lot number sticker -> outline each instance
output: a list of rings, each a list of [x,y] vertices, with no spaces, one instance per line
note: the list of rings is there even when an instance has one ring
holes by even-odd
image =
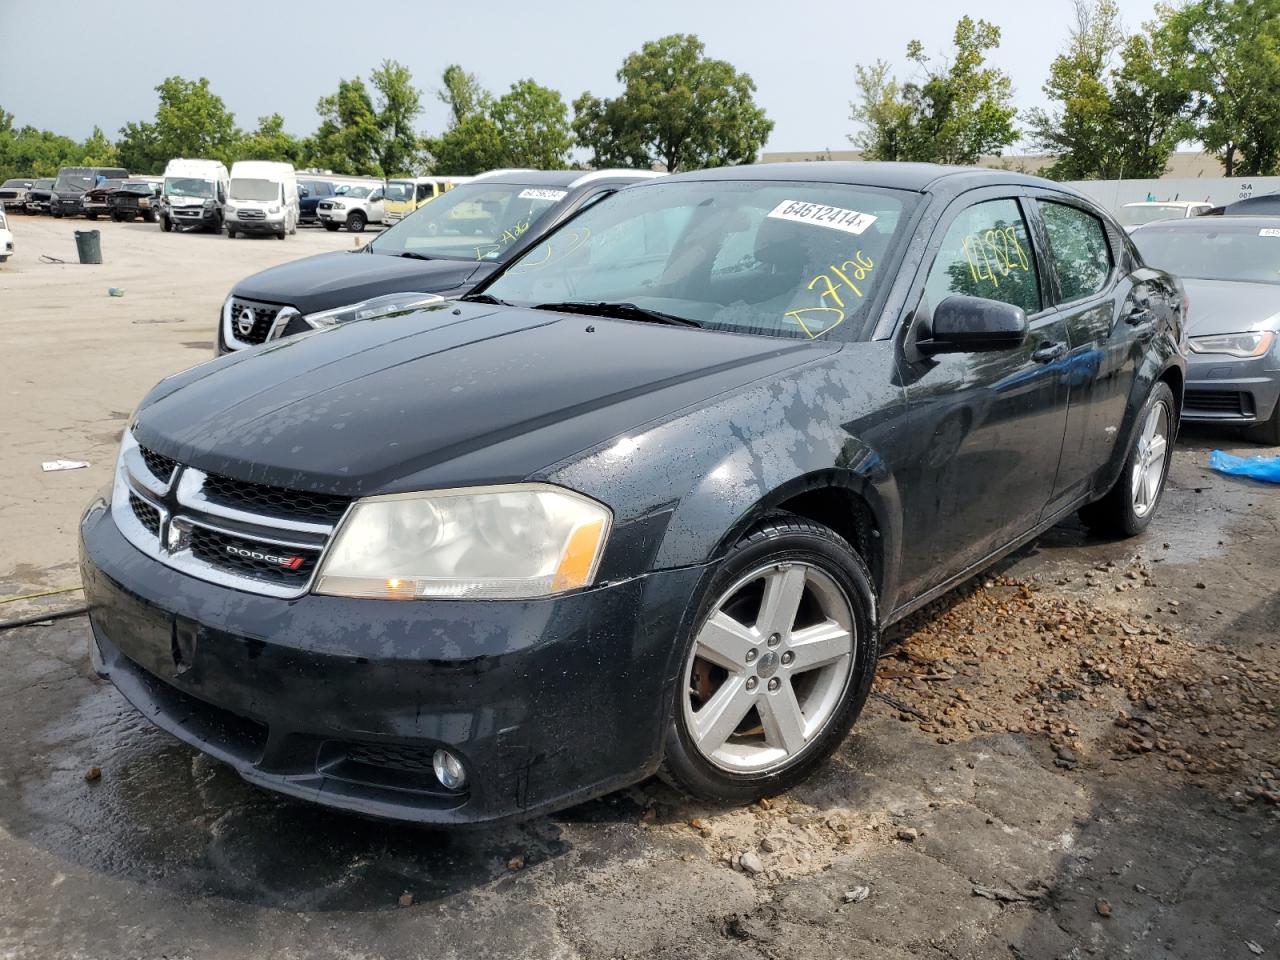
[[[1258,236],[1267,237],[1280,238],[1280,228],[1261,228]]]
[[[876,221],[876,216],[848,209],[796,200],[784,200],[769,213],[768,217],[836,229],[854,235],[860,235]]]
[[[519,199],[542,200],[556,202],[562,199],[567,195],[567,191],[563,190],[540,188],[528,188],[521,191],[518,195]]]

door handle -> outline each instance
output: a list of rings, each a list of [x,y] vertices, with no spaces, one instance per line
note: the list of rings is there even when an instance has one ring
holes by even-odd
[[[1063,342],[1056,342],[1043,344],[1032,353],[1031,358],[1034,361],[1040,363],[1048,363],[1056,360],[1066,355],[1068,351],[1068,345]]]

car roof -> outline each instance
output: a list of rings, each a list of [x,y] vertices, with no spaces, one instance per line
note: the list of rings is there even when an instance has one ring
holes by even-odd
[[[956,166],[922,163],[853,161],[811,161],[718,167],[673,175],[673,179],[686,180],[804,181],[878,187],[924,192],[945,185],[956,192],[986,185],[1006,184],[1049,187],[1075,194],[1058,183],[1014,172],[981,167]]]
[[[1212,203],[1208,201],[1190,200],[1164,200],[1162,201],[1135,201],[1124,204],[1124,207],[1172,206],[1184,207],[1193,206],[1212,206]]]
[[[480,174],[470,179],[468,183],[482,182],[511,183],[550,187],[572,188],[588,182],[620,181],[629,182],[651,179],[662,175],[649,171],[642,171],[617,169],[590,171],[579,170],[543,171],[528,169],[502,169]]]
[[[1212,230],[1227,227],[1264,228],[1280,228],[1280,215],[1219,215],[1154,221],[1135,228],[1134,233],[1154,228],[1197,229]]]

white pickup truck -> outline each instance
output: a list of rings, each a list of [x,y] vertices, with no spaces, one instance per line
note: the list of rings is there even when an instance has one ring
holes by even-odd
[[[350,232],[359,233],[370,223],[381,224],[386,220],[383,186],[345,185],[339,187],[334,196],[323,200],[317,205],[317,217],[327,230],[335,231],[344,225]]]

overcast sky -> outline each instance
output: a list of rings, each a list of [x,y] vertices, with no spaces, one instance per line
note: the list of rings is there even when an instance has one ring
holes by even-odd
[[[221,0],[209,6],[168,0],[134,0],[114,7],[84,0],[62,0],[55,16],[47,3],[0,0],[0,106],[16,115],[16,120],[83,139],[96,123],[114,138],[124,122],[154,117],[156,84],[168,75],[207,76],[244,128],[254,127],[257,116],[280,112],[289,131],[303,136],[316,128],[315,100],[336,89],[338,78],[366,74],[385,57],[406,63],[426,96],[422,130],[435,133],[445,125],[445,108],[433,98],[443,67],[458,61],[497,93],[524,76],[561,91],[567,104],[584,91],[613,96],[621,60],[645,41],[675,32],[694,32],[705,42],[709,56],[726,60],[755,78],[759,101],[776,124],[766,150],[847,150],[854,64],[887,58],[907,77],[904,54],[909,39],[920,38],[930,52],[943,51],[965,6],[931,0],[892,0],[884,3],[825,0],[646,0],[624,3],[567,0],[365,4],[330,0]],[[1019,108],[1041,104],[1049,60],[1061,49],[1072,15],[1072,0],[987,0],[970,11],[998,24],[1004,33],[994,61],[1012,76]],[[1136,29],[1154,13],[1151,0],[1119,0],[1128,29]]]

